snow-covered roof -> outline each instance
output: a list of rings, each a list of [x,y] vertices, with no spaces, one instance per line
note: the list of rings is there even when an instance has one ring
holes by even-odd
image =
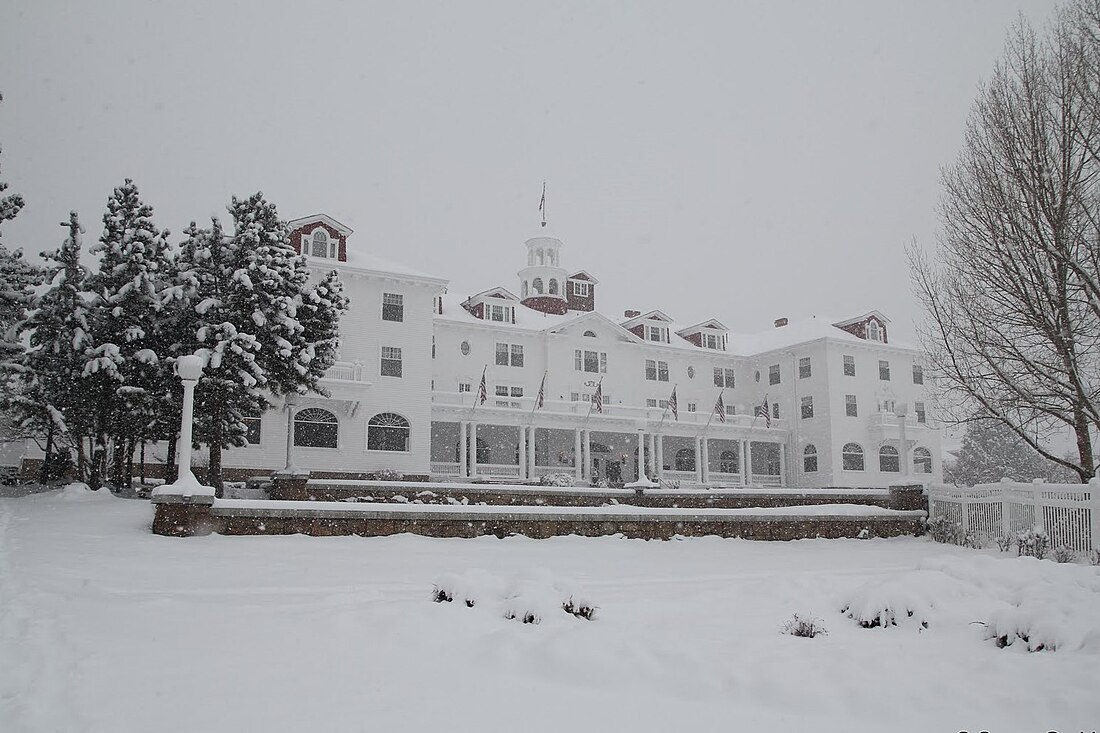
[[[319,222],[323,222],[337,231],[346,237],[352,234],[353,230],[331,217],[325,214],[315,214],[292,220],[287,222],[288,228],[292,231],[308,224]]]
[[[879,310],[871,310],[863,314],[831,324],[840,328],[851,325],[864,322],[873,317],[883,324],[887,324],[891,321],[883,315]]]
[[[630,328],[634,326],[650,320],[660,321],[666,323],[672,323],[672,318],[660,310],[653,310],[630,318],[620,323],[625,328]]]
[[[568,279],[579,279],[593,284],[597,284],[599,283],[598,279],[593,276],[585,270],[579,270],[568,276]],[[583,275],[583,278],[579,277]]]
[[[715,319],[709,319],[675,331],[679,335],[689,335],[700,331],[707,328],[723,331],[729,331],[728,327],[723,324],[719,321]]]
[[[369,252],[365,252],[349,244],[346,253],[346,262],[341,262],[332,259],[308,257],[309,264],[326,269],[330,268],[341,269],[345,267],[375,274],[403,277],[419,280],[425,280],[444,285],[449,281],[445,278],[426,273]]]
[[[884,346],[903,349],[915,349],[912,345],[893,342],[889,344],[863,339],[838,327],[833,319],[817,316],[804,319],[790,321],[787,325],[773,328],[754,334],[729,334],[727,348],[730,353],[745,355],[754,355],[792,347],[796,345],[826,338],[831,340],[861,345]]]

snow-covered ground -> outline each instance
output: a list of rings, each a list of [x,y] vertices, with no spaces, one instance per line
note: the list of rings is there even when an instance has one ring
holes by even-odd
[[[827,540],[770,543],[710,538],[656,543],[616,538],[494,539],[243,537],[165,538],[149,534],[150,504],[68,489],[0,501],[0,731],[239,731],[243,730],[572,731],[808,730],[821,731],[1092,731],[1100,720],[1100,568],[1042,562],[933,544],[923,539]],[[820,618],[829,634],[810,639],[779,633],[794,612]],[[599,606],[592,622],[566,614],[556,606],[568,596]],[[842,610],[866,620],[889,608],[899,625],[864,630]],[[1031,637],[998,649],[983,621]],[[541,616],[539,625],[505,619],[530,610]],[[436,587],[456,596],[453,602],[432,602]],[[1041,637],[1057,651],[1026,652]]]

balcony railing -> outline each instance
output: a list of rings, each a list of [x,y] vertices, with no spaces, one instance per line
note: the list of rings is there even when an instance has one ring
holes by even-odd
[[[360,382],[365,381],[364,376],[364,365],[360,362],[335,362],[325,373],[323,379],[337,381],[347,381]]]

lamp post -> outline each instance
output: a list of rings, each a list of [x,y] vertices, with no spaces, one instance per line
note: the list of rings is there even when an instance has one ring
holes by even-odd
[[[191,464],[193,433],[194,389],[202,375],[204,362],[200,355],[185,355],[176,360],[175,371],[181,380],[183,389],[183,401],[181,417],[179,464],[178,476],[175,482],[159,487],[153,494],[214,495],[214,489],[202,485],[192,471]]]
[[[285,403],[287,411],[287,431],[286,454],[286,465],[283,471],[288,474],[293,474],[297,472],[296,468],[293,461],[294,427],[294,407],[299,403],[299,394],[292,392],[285,395]]]
[[[902,476],[909,476],[909,451],[906,431],[907,405],[903,404],[895,407],[895,414],[899,422],[901,449],[901,469]]]

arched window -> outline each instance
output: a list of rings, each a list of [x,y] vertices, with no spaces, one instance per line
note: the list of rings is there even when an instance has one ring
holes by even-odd
[[[548,294],[554,295],[558,295],[558,282],[555,278],[550,278],[548,286]]]
[[[803,454],[803,458],[804,464],[803,469],[805,473],[816,472],[818,469],[818,459],[816,445],[810,444],[805,447]]]
[[[583,336],[588,337],[594,338],[596,337],[596,333],[592,330],[588,330],[583,333]]]
[[[880,334],[879,327],[877,321],[871,320],[868,326],[868,335],[871,340],[876,341],[880,341]]]
[[[410,425],[408,421],[403,417],[394,413],[379,413],[368,420],[367,450],[408,452],[409,448]]]
[[[312,235],[312,239],[311,256],[322,258],[327,258],[329,249],[327,232],[323,229],[315,229]]]
[[[879,457],[880,471],[885,472],[900,472],[900,467],[899,454],[897,448],[889,445],[884,445],[880,447]]]
[[[725,450],[720,453],[719,460],[719,472],[724,473],[737,473],[739,469],[739,457],[737,452],[733,450]]]
[[[696,471],[695,457],[695,453],[693,449],[689,448],[682,448],[676,452],[675,461],[675,470],[680,471]]]
[[[537,251],[538,265],[545,265],[544,250],[540,248]]]
[[[917,447],[913,451],[914,473],[921,474],[928,474],[932,473],[932,457],[931,453],[927,448]]]
[[[552,249],[547,251],[548,253],[548,264],[553,265],[557,264],[557,251]]]
[[[294,446],[304,447],[338,448],[338,421],[334,414],[321,408],[305,408],[296,413],[294,419]]]
[[[842,462],[843,470],[854,471],[864,471],[864,452],[861,446],[855,443],[848,443],[843,446],[842,453]]]
[[[535,294],[543,294],[543,282],[541,278],[535,278],[532,283],[532,288]]]
[[[522,297],[525,298],[528,296],[529,290],[529,285],[528,281],[524,280],[522,284]]]

